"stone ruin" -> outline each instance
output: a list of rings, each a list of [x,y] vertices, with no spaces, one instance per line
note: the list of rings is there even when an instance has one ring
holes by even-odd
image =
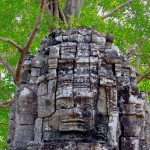
[[[10,150],[150,150],[150,106],[147,101],[147,95],[143,92],[141,92],[137,86],[135,70],[132,68],[127,59],[113,43],[113,36],[106,36],[93,29],[86,27],[78,27],[78,28],[65,31],[63,30],[59,30],[51,33],[41,41],[41,46],[37,55],[26,58],[22,66],[21,77],[21,85],[15,94],[14,101],[10,115],[8,142]]]

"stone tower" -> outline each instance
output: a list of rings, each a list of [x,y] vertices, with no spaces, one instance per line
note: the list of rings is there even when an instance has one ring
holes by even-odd
[[[53,32],[43,39],[41,43],[41,47],[37,55],[26,58],[22,67],[21,84],[15,95],[10,116],[9,131],[8,141],[10,150],[150,150],[150,121],[149,112],[150,110],[146,94],[138,89],[136,81],[136,73],[127,60],[127,59],[113,43],[113,37],[106,36],[93,29],[85,27],[78,27],[78,28],[65,31],[61,30]]]

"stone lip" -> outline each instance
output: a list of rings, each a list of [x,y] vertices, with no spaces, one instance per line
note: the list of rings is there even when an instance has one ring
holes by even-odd
[[[35,150],[43,150],[48,149],[53,150],[64,149],[75,150],[79,149],[88,150],[86,149],[117,150],[143,150],[150,149],[150,132],[149,128],[150,124],[150,106],[147,100],[147,95],[139,90],[136,79],[136,73],[127,60],[127,57],[121,52],[117,46],[113,44],[114,38],[111,34],[106,35],[88,27],[76,27],[78,28],[67,30],[57,30],[51,33],[41,40],[41,46],[38,52],[35,56],[30,56],[26,58],[22,66],[20,79],[21,83],[21,87],[16,92],[13,103],[10,116],[8,141],[10,150],[18,149]]]
[[[82,119],[69,119],[67,120],[61,120],[62,122],[66,124],[69,123],[69,124],[72,123],[78,123],[76,124],[80,123],[82,125],[86,122]]]

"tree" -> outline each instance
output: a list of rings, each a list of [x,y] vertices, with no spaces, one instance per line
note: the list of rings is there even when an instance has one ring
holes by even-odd
[[[149,39],[150,28],[148,25],[150,20],[148,11],[149,9],[148,1],[144,0],[126,0],[113,0],[115,1],[107,0],[108,1],[102,0],[91,0],[89,3],[89,0],[66,0],[65,2],[62,0],[27,0],[19,2],[13,0],[9,2],[6,0],[2,0],[2,2],[0,5],[0,10],[1,14],[0,19],[1,20],[0,25],[1,29],[0,34],[0,63],[0,71],[2,75],[0,82],[0,102],[1,100],[0,107],[2,108],[6,107],[10,107],[12,102],[11,99],[12,94],[15,92],[15,86],[19,86],[19,80],[21,65],[25,57],[31,53],[36,53],[40,44],[39,43],[40,39],[45,36],[49,32],[61,28],[65,29],[74,27],[79,26],[88,26],[96,29],[102,32],[106,33],[110,33],[114,35],[115,39],[115,43],[127,56],[131,63],[136,69],[139,85],[144,91],[150,91],[150,79],[150,62],[148,58],[150,56],[149,49],[148,50],[150,44]],[[13,80],[15,84],[13,84]]]

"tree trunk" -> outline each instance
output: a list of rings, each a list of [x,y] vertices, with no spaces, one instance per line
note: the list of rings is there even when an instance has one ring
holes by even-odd
[[[83,0],[66,0],[66,3],[64,11],[63,12],[61,6],[60,8],[60,4],[59,0],[47,0],[47,7],[45,8],[49,14],[50,13],[53,16],[57,18],[59,18],[66,23],[67,21],[68,27],[69,28],[71,28],[71,18],[75,16],[79,16],[78,17],[80,16],[79,9],[83,4]]]
[[[83,0],[67,0],[66,3],[64,12],[68,23],[68,26],[71,27],[71,18],[75,16],[79,16],[79,9],[83,4]]]

